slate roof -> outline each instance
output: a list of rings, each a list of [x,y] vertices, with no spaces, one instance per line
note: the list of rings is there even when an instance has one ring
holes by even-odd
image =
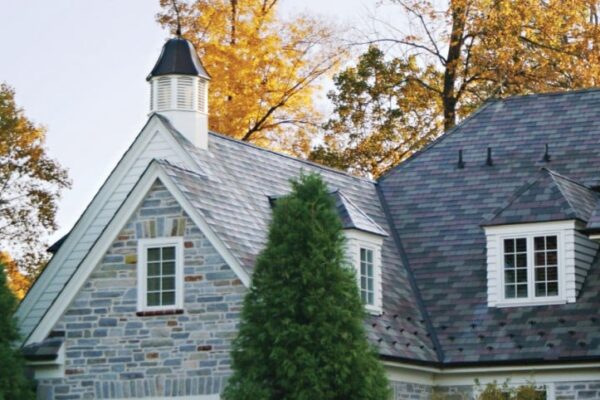
[[[343,196],[353,218],[353,223],[385,235],[381,258],[386,267],[383,273],[383,314],[378,316],[368,315],[365,322],[370,340],[376,345],[381,355],[420,362],[437,362],[437,355],[425,317],[417,303],[417,297],[410,285],[410,277],[402,262],[402,258],[392,238],[386,232],[391,230],[379,201],[375,182],[264,149],[213,133],[209,134],[209,151],[199,150],[176,131],[166,118],[160,117],[177,140],[181,143],[200,166],[198,170],[190,171],[164,161],[160,162],[165,171],[195,208],[201,212],[207,222],[241,264],[246,271],[251,273],[257,256],[266,243],[267,228],[271,217],[271,206],[269,198],[273,193],[285,194],[290,192],[289,179],[298,177],[301,172],[319,172],[330,188],[343,188]]]
[[[486,243],[483,228],[486,224],[532,222],[550,219],[578,219],[600,230],[600,207],[595,189],[600,185],[600,89],[564,93],[526,96],[490,101],[461,124],[375,182],[359,178],[211,133],[209,137],[209,151],[199,150],[176,131],[166,118],[158,116],[200,167],[192,171],[162,161],[161,166],[225,244],[247,272],[251,273],[257,254],[264,247],[270,216],[269,196],[289,192],[289,179],[309,171],[319,172],[331,188],[343,188],[338,194],[338,204],[347,215],[345,225],[381,231],[386,234],[382,251],[383,277],[383,315],[366,317],[369,338],[383,358],[441,366],[535,363],[600,359],[600,258],[592,264],[576,304],[488,309],[486,287]],[[486,164],[488,146],[493,150],[493,165]],[[463,151],[464,169],[457,166],[459,149]],[[543,157],[547,144],[550,157]]]
[[[583,185],[546,168],[542,168],[540,172],[529,182],[525,183],[522,187],[518,189],[505,206],[495,213],[493,218],[484,224],[484,226],[555,221],[577,219],[587,223],[598,203],[598,195]]]
[[[24,358],[30,361],[50,361],[55,360],[58,356],[59,351],[64,341],[64,337],[50,337],[45,340],[39,343],[35,343],[22,347],[22,353]]]
[[[562,305],[502,308],[488,308],[486,296],[486,244],[482,223],[491,220],[524,185],[529,184],[531,196],[523,191],[520,202],[534,204],[535,195],[557,200],[559,212],[585,219],[589,217],[594,195],[587,188],[598,187],[600,182],[600,89],[554,94],[533,95],[490,101],[469,118],[428,147],[384,176],[379,182],[395,232],[400,239],[406,258],[406,266],[413,274],[424,306],[434,328],[433,332],[442,349],[441,362],[451,365],[600,359],[600,263],[596,259],[589,272],[577,303]],[[493,148],[494,166],[486,165],[487,147]],[[463,149],[464,169],[457,168],[458,152]],[[549,147],[550,162],[543,161],[545,144]],[[542,167],[552,168],[545,176],[539,172]]]
[[[388,234],[363,211],[351,201],[348,197],[344,195],[342,191],[338,190],[332,194],[334,198],[336,207],[344,229],[354,229],[381,236],[388,236]]]

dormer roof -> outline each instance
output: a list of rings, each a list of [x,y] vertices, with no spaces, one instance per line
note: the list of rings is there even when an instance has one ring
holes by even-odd
[[[199,76],[205,79],[210,79],[209,75],[203,66],[192,43],[184,38],[176,37],[168,40],[164,45],[158,60],[147,78],[148,81],[153,77],[157,76],[174,74]]]
[[[387,233],[362,210],[357,206],[340,190],[336,190],[332,195],[335,201],[336,208],[340,217],[344,229],[354,229],[380,236],[388,236]]]
[[[590,219],[598,203],[598,195],[593,191],[582,184],[547,168],[542,168],[537,175],[515,191],[507,203],[498,209],[490,220],[482,225],[487,226],[556,221],[563,220],[578,220],[586,222]]]

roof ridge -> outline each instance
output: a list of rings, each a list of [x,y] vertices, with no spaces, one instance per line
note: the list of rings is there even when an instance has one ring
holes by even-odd
[[[578,181],[574,179],[562,174],[555,171],[547,167],[542,167],[541,169],[546,171],[550,174],[557,177],[567,180],[592,192],[594,191],[589,188],[589,187]]]
[[[520,99],[530,97],[546,97],[563,95],[568,94],[577,94],[593,92],[600,92],[600,87],[588,87],[586,88],[571,89],[561,90],[557,90],[545,92],[537,93],[531,93],[518,95],[514,95],[508,96],[504,98],[494,98],[498,101],[508,101]]]
[[[511,196],[507,199],[505,203],[492,211],[492,215],[490,218],[484,219],[484,223],[480,225],[484,226],[488,223],[492,221],[508,208],[520,197],[536,183],[538,182],[542,174],[542,169],[533,177],[527,180],[513,192]]]
[[[274,155],[278,156],[299,162],[331,172],[346,176],[358,180],[374,184],[376,181],[369,178],[358,176],[345,171],[319,164],[315,162],[304,159],[263,147],[234,138],[230,136],[212,131],[209,131],[209,135],[249,147],[258,150],[270,153]]]
[[[456,132],[463,127],[491,105],[501,100],[493,98],[488,98],[482,105],[460,122],[448,130],[443,132],[443,133],[423,148],[415,152],[407,158],[380,176],[376,182],[380,182],[384,180],[393,173],[403,167],[411,161],[432,148]]]

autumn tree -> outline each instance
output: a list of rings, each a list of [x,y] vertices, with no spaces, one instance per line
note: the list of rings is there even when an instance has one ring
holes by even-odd
[[[0,87],[0,251],[5,252],[11,249],[11,254],[18,266],[32,275],[45,257],[45,244],[41,238],[56,229],[55,216],[60,190],[70,186],[66,171],[54,160],[48,157],[44,146],[45,129],[29,120],[15,102],[13,89],[3,83]]]
[[[308,399],[331,400],[388,400],[390,392],[384,369],[375,352],[368,342],[364,326],[364,307],[361,301],[354,271],[345,261],[342,225],[327,186],[318,175],[307,175],[292,183],[292,193],[276,202],[265,248],[258,257],[250,289],[244,300],[238,335],[233,344],[232,357],[233,374],[223,395],[226,400],[301,400]]]
[[[17,264],[10,256],[7,252],[0,251],[0,264],[4,265],[5,271],[7,278],[7,285],[17,300],[21,300],[25,295],[30,285],[32,277],[29,276],[20,271]]]
[[[177,28],[176,13],[178,9],[184,38],[193,42],[212,78],[209,97],[210,117],[210,129],[246,141],[299,155],[306,154],[309,149],[312,135],[322,123],[322,117],[314,105],[315,96],[319,93],[321,79],[326,75],[333,72],[345,54],[336,37],[336,29],[314,17],[302,15],[289,19],[282,18],[278,13],[278,0],[197,0],[189,2],[179,1],[174,6],[172,0],[161,0],[162,10],[158,17],[160,23],[175,33]]]
[[[596,86],[600,77],[600,36],[596,0],[521,0],[517,1],[473,0],[429,1],[415,0],[388,0],[402,9],[408,24],[394,24],[378,19],[379,29],[369,40],[358,43],[372,46],[361,57],[357,66],[347,69],[336,77],[336,90],[330,95],[335,107],[335,113],[328,125],[325,142],[311,154],[314,160],[364,173],[378,175],[421,147],[444,130],[448,130],[489,98],[581,88]],[[421,121],[407,110],[425,114]],[[375,104],[365,110],[364,104]]]

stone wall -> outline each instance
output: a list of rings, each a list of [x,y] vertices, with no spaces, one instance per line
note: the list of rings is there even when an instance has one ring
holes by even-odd
[[[390,382],[393,392],[393,399],[396,400],[408,399],[413,400],[430,400],[432,393],[432,387],[428,385],[417,384],[413,383],[395,382]]]
[[[584,399],[589,400],[595,400],[600,399],[600,379],[599,381],[589,382],[580,382],[558,383],[555,384],[555,392],[556,400],[580,400]]]
[[[39,382],[38,399],[103,399],[185,395],[215,394],[221,391],[230,372],[230,343],[235,334],[245,288],[235,274],[162,184],[157,181],[134,215],[123,229],[54,329],[65,332],[66,359],[64,379],[48,379]],[[183,315],[137,316],[136,262],[137,258],[137,238],[184,236],[184,252],[185,298]]]

